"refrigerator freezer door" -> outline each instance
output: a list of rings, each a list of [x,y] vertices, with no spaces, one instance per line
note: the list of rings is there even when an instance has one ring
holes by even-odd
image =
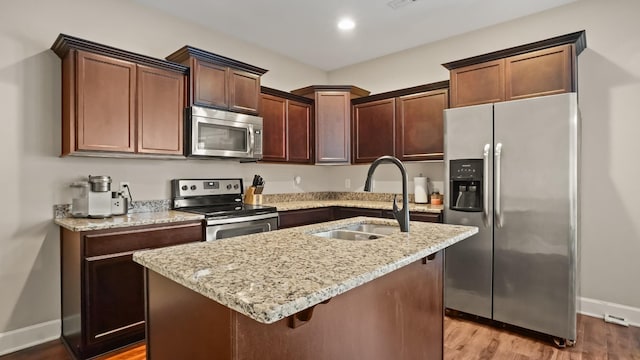
[[[478,226],[479,233],[446,249],[445,254],[445,307],[491,319],[492,303],[492,254],[493,238],[492,225],[493,219],[482,212],[466,212],[450,210],[450,206],[449,160],[456,159],[482,159],[486,146],[488,155],[492,154],[491,147],[493,136],[493,104],[475,106],[445,110],[445,183],[444,222],[450,224],[458,224]],[[488,206],[488,214],[492,214],[492,194],[488,192],[484,206]],[[489,182],[489,189],[492,189],[491,171],[485,176]],[[488,156],[486,169],[491,169],[492,156]]]
[[[495,320],[567,339],[576,339],[576,302],[577,190],[577,130],[578,122],[576,94],[571,93],[495,104],[495,146],[501,145],[501,152],[495,151],[495,189],[496,209],[501,209],[494,218],[502,220],[494,229],[494,301],[493,316]]]

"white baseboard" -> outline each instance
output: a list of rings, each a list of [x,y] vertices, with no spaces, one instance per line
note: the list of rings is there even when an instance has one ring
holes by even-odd
[[[0,333],[0,356],[6,354],[33,346],[59,338],[61,334],[61,320],[53,320],[48,322],[42,323],[3,333]]]
[[[609,314],[624,318],[631,326],[640,327],[640,308],[636,308],[628,306],[592,299],[582,297],[578,299],[578,312],[582,314],[598,318],[604,318],[604,314]]]

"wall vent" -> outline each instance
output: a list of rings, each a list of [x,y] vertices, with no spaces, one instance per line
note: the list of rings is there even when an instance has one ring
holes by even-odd
[[[393,9],[398,9],[403,7],[409,4],[418,1],[416,0],[393,0],[387,3],[387,5]]]

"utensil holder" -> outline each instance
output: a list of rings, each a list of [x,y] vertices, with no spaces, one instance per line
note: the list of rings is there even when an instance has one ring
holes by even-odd
[[[247,204],[257,205],[262,204],[262,194],[258,193],[262,190],[261,188],[257,193],[256,188],[257,187],[250,186],[252,187],[247,188],[244,197],[244,203]]]

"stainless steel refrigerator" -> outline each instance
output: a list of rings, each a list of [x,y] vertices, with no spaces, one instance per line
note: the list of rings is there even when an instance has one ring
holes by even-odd
[[[445,223],[479,226],[479,234],[445,249],[445,307],[550,335],[561,341],[574,341],[576,337],[577,270],[579,176],[579,118],[576,93],[569,93],[528,99],[450,109],[445,110]]]

